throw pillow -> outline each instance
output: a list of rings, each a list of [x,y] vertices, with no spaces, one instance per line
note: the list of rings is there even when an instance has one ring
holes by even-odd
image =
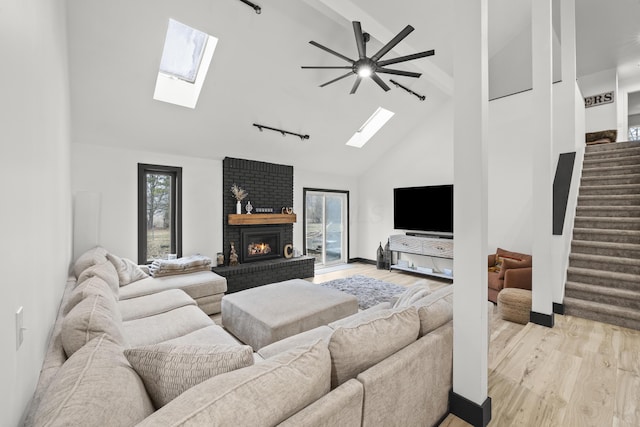
[[[511,259],[505,258],[502,265],[499,276],[500,279],[503,279],[505,275],[507,270],[512,269],[531,267],[532,265],[531,260],[521,260]]]
[[[110,253],[107,256],[108,260],[114,265],[118,273],[119,281],[120,286],[124,286],[136,281],[149,277],[136,263],[126,258],[122,258]]]
[[[180,345],[161,343],[159,344],[127,349],[123,352],[134,369],[142,379],[149,394],[156,408],[160,408],[188,389],[214,376],[252,365],[253,361],[253,352],[251,347],[246,345]]]
[[[154,412],[154,408],[141,380],[131,367],[123,355],[122,347],[112,342],[104,334],[93,339],[69,358],[60,368],[45,392],[35,414],[34,425],[41,426],[131,426],[136,425]]]

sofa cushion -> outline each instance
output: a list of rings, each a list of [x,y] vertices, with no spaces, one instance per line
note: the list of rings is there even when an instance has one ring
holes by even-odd
[[[102,263],[107,261],[106,257],[108,252],[105,248],[98,246],[93,248],[86,251],[78,257],[74,264],[72,269],[74,274],[77,279],[84,270],[94,265]]]
[[[186,391],[139,424],[139,427],[164,425],[179,426],[191,425],[250,426],[273,426],[283,421],[329,392],[331,367],[330,356],[325,344],[319,341],[310,346],[297,348],[251,366],[216,376]]]
[[[236,345],[243,344],[226,331],[220,326],[212,323],[211,325],[198,329],[175,338],[164,341],[164,343],[180,345],[194,344],[205,345]]]
[[[421,337],[427,334],[448,322],[452,320],[453,316],[453,285],[448,285],[435,291],[429,295],[411,304],[417,308],[420,324],[420,331],[419,336]]]
[[[70,294],[62,313],[64,317],[81,301],[88,296],[98,294],[111,299],[117,302],[117,297],[113,292],[112,288],[103,280],[97,276],[87,279],[73,289]]]
[[[283,339],[268,345],[260,349],[258,353],[262,358],[266,359],[281,353],[303,345],[309,345],[320,339],[324,341],[328,345],[329,340],[334,330],[329,327],[325,325],[306,331],[297,334]]]
[[[114,254],[108,253],[107,256],[108,260],[114,265],[118,274],[120,286],[125,286],[129,284],[143,279],[150,276],[133,261],[129,259],[120,257]]]
[[[200,271],[198,272],[154,278],[150,277],[134,282],[120,289],[119,296],[121,300],[150,294],[169,289],[182,289],[190,296],[195,299],[207,296],[224,293],[227,289],[227,283],[225,278],[210,271]]]
[[[120,345],[125,346],[125,340],[122,333],[122,323],[119,311],[117,310],[116,303],[113,298],[98,294],[88,296],[74,306],[64,318],[62,323],[61,336],[62,344],[66,354],[69,357],[92,339],[101,336],[106,333],[111,340]]]
[[[105,333],[92,340],[72,355],[59,370],[46,391],[34,417],[34,426],[82,426],[86,427],[99,426],[133,426],[154,412],[154,408],[141,380],[125,358],[121,347],[109,340]]]
[[[180,307],[191,305],[197,305],[196,302],[183,291],[179,289],[172,289],[152,294],[118,301],[118,308],[122,316],[123,321],[125,321],[148,317],[167,312]]]
[[[431,287],[429,282],[425,279],[421,279],[416,282],[412,285],[398,297],[393,306],[394,307],[405,307],[410,305],[415,301],[431,293]]]
[[[126,338],[129,347],[135,347],[159,343],[168,340],[179,337],[194,331],[214,324],[214,322],[196,306],[184,306],[170,311],[152,316],[122,322],[123,334]]]
[[[111,262],[103,262],[87,268],[81,273],[77,279],[77,285],[81,284],[86,280],[93,277],[98,277],[105,281],[113,290],[114,294],[118,296],[119,280],[118,274],[114,266]]]
[[[124,350],[125,356],[141,378],[156,408],[160,408],[188,389],[212,377],[241,368],[253,365],[253,352],[250,346],[242,345],[180,345],[162,343]]]
[[[418,336],[420,325],[417,309],[412,306],[408,307],[374,311],[363,317],[365,311],[352,316],[351,322],[348,318],[329,324],[334,330],[329,342],[329,350],[331,355],[332,369],[331,374],[332,388],[336,387],[350,379],[416,340]]]

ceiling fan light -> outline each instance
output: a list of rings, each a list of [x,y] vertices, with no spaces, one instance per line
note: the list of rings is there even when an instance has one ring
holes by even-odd
[[[363,78],[367,78],[371,76],[372,72],[372,68],[370,66],[366,65],[361,65],[363,66],[358,67],[357,72],[358,75]]]

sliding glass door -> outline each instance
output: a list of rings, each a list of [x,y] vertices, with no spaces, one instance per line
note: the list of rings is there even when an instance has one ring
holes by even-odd
[[[316,258],[316,266],[320,267],[346,263],[348,259],[348,192],[327,190],[309,189],[304,189],[304,201],[305,253]]]

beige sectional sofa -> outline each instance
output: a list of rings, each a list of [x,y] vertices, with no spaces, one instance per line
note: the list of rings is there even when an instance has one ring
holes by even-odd
[[[26,426],[96,425],[123,426],[233,425],[238,426],[435,426],[448,414],[448,397],[452,384],[452,285],[432,292],[422,292],[421,298],[400,298],[394,306],[387,303],[271,344],[255,352],[214,323],[183,290],[171,289],[121,300],[112,275],[92,264],[84,269],[76,263],[80,277],[88,267],[96,273],[82,280],[69,278],[35,395],[26,417]]]

